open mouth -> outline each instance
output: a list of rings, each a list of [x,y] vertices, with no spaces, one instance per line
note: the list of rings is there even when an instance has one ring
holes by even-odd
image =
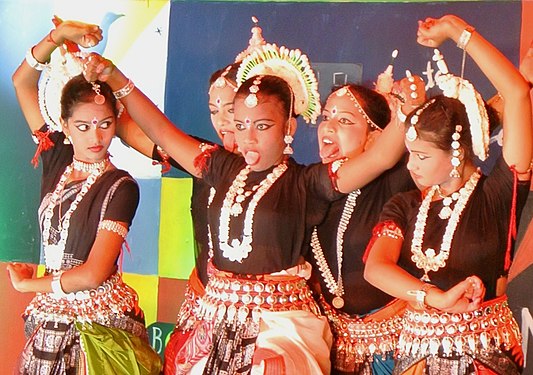
[[[243,155],[247,164],[251,166],[253,166],[257,164],[259,162],[260,158],[260,154],[256,151],[253,150],[243,151]]]
[[[233,152],[234,152],[236,144],[235,143],[235,137],[233,132],[226,131],[222,131],[220,132],[224,148],[228,151]]]
[[[322,138],[319,146],[320,150],[320,157],[323,163],[327,163],[337,159],[339,157],[340,151],[338,145],[329,138],[325,137]]]

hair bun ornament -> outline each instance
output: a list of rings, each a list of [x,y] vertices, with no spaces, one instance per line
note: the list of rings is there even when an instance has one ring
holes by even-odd
[[[252,16],[252,21],[254,25],[251,30],[252,35],[249,41],[249,46],[243,51],[239,53],[236,57],[234,62],[236,63],[243,62],[244,58],[248,56],[257,50],[260,50],[261,46],[265,45],[266,42],[262,34],[262,29],[258,25],[258,19],[254,16]]]
[[[45,122],[52,131],[61,131],[62,129],[60,120],[61,116],[61,96],[63,88],[70,79],[82,73],[83,69],[82,52],[65,52],[52,53],[51,61],[43,71],[38,84],[38,97],[40,110]]]
[[[294,112],[303,117],[306,122],[315,123],[321,111],[320,99],[317,80],[314,72],[311,67],[307,56],[298,49],[292,50],[283,46],[279,47],[275,44],[266,44],[261,46],[243,60],[237,72],[237,81],[239,85],[249,78],[259,75],[272,75],[281,78],[287,82],[292,90],[295,98],[294,105]]]
[[[447,66],[442,55],[438,49],[435,49],[433,59],[436,62],[439,69],[435,76],[435,81],[446,97],[454,98],[460,101],[465,107],[471,131],[473,151],[478,158],[483,161],[488,157],[488,147],[490,139],[489,130],[489,121],[488,116],[483,98],[470,82],[467,80],[449,73]]]

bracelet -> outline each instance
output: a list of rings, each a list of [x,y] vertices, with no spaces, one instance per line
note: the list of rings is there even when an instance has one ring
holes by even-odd
[[[476,29],[469,25],[468,24],[461,34],[457,43],[457,47],[463,50],[465,50],[467,45],[469,42],[471,38],[472,34],[475,30]]]
[[[61,47],[59,46],[61,45],[56,42],[55,41],[52,36],[52,32],[56,29],[52,29],[52,31],[51,29],[46,40],[47,41],[53,44],[58,47]]]
[[[403,123],[405,123],[407,118],[407,115],[404,114],[401,108],[401,106],[398,106],[397,114],[397,118]]]
[[[54,274],[51,283],[51,287],[52,291],[56,296],[61,297],[66,297],[67,295],[62,288],[61,284],[61,280],[62,272]]]
[[[125,97],[131,93],[135,87],[134,83],[130,80],[128,78],[128,81],[124,87],[118,90],[113,92],[113,96],[114,95],[116,99],[120,99]]]
[[[125,240],[128,232],[128,229],[123,226],[115,221],[109,220],[104,220],[99,223],[98,227],[97,232],[104,229],[115,233],[122,237]]]
[[[437,286],[428,283],[424,283],[422,287],[418,290],[411,290],[407,291],[407,295],[411,296],[415,296],[416,304],[416,308],[419,310],[424,310],[427,306],[425,302],[428,290]]]
[[[33,48],[36,46],[32,46],[34,47],[29,48],[25,56],[25,59],[28,65],[32,68],[38,71],[42,71],[46,68],[48,67],[48,63],[42,63],[36,60],[34,56],[33,55]]]

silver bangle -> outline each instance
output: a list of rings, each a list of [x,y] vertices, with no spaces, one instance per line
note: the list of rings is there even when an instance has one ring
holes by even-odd
[[[32,68],[38,71],[42,71],[48,67],[48,63],[42,63],[36,60],[34,56],[33,55],[33,48],[36,46],[32,46],[34,47],[29,48],[25,56],[25,59],[28,65]]]
[[[401,121],[399,122],[405,123],[407,118],[407,115],[402,112],[401,106],[398,106],[397,114],[397,118]]]
[[[423,310],[429,306],[426,303],[426,297],[429,290],[435,287],[435,285],[427,283],[424,283],[420,290],[409,290],[407,291],[407,295],[412,296],[414,296],[416,301],[416,308],[419,310]]]
[[[67,295],[62,288],[61,283],[61,279],[62,273],[63,272],[54,274],[51,283],[51,287],[52,291],[56,296],[61,297],[66,297]]]
[[[471,38],[472,34],[475,30],[472,26],[468,25],[463,31],[460,36],[457,43],[457,47],[463,50],[465,50],[467,45],[469,42]]]
[[[134,83],[130,80],[128,78],[128,81],[126,85],[120,89],[116,91],[113,92],[114,95],[116,99],[120,99],[125,97],[131,93],[135,87]]]

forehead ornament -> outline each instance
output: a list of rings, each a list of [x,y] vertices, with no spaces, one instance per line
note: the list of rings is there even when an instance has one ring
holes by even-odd
[[[348,86],[344,86],[335,92],[338,97],[346,96],[350,97],[349,98],[353,103],[358,112],[362,115],[366,122],[373,130],[381,131],[384,130],[372,121],[372,120],[364,110],[355,96],[349,88]]]
[[[331,111],[332,118],[335,118],[338,113],[338,110],[336,106],[334,106]]]
[[[100,105],[104,104],[106,99],[105,98],[101,93],[100,89],[100,85],[94,82],[90,82],[92,86],[92,88],[96,95],[95,94],[94,101],[95,103]]]

